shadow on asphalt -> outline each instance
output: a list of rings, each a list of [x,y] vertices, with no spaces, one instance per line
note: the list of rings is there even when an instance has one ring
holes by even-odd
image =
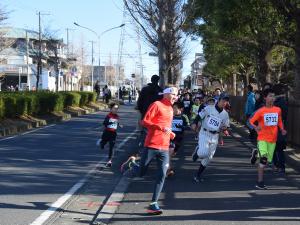
[[[113,224],[183,224],[188,224],[188,221],[200,221],[196,224],[209,224],[201,221],[300,221],[300,198],[299,183],[291,183],[285,176],[272,174],[271,169],[267,169],[265,176],[265,183],[269,186],[269,190],[255,190],[256,173],[256,168],[249,163],[249,159],[251,150],[237,139],[230,137],[224,137],[225,145],[218,147],[215,157],[207,169],[204,174],[204,181],[200,183],[194,183],[192,178],[198,167],[199,162],[191,162],[191,155],[196,144],[196,141],[192,140],[193,135],[187,131],[184,145],[173,161],[175,168],[175,176],[167,179],[161,197],[160,205],[164,210],[164,214],[160,216],[146,216],[145,210],[151,199],[155,176],[155,162],[154,160],[147,175],[144,180],[133,180],[126,196],[111,222]],[[180,223],[176,223],[176,221],[183,221]]]

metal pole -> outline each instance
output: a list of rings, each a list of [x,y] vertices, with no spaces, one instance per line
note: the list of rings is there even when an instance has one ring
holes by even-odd
[[[99,57],[98,61],[99,67],[98,76],[99,76],[98,78],[100,79],[100,57],[101,59],[100,54],[100,42],[101,36],[109,31],[125,26],[125,24],[124,23],[118,26],[114,27],[111,28],[104,31],[103,31],[99,36],[97,32],[89,28],[78,24],[79,23],[74,22],[73,24],[79,27],[86,29],[90,31],[96,35],[98,39]],[[104,80],[106,84],[106,76],[104,76]]]
[[[19,89],[20,91],[21,83],[21,72],[22,68],[20,66],[19,68],[19,82],[18,87],[19,85]]]
[[[93,87],[94,79],[93,80],[94,72],[94,68],[93,67],[94,63],[93,65],[94,61],[94,41],[90,41],[92,44],[92,66],[91,70],[92,68],[91,77],[91,84],[92,82],[91,86],[92,90],[90,91],[93,91]]]
[[[26,33],[26,56],[27,72],[27,86],[29,91],[31,89],[30,85],[31,86],[29,71],[29,40],[27,30]]]
[[[98,72],[98,78],[100,82],[101,71],[100,62],[100,38],[102,37],[98,36],[98,58],[99,56],[98,61],[98,67],[99,65]],[[105,76],[104,78],[104,83],[105,81]]]

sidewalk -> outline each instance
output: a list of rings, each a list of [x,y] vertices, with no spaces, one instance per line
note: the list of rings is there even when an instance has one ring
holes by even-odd
[[[153,162],[145,178],[134,178],[131,183],[125,195],[125,197],[119,204],[119,208],[114,214],[109,224],[135,225],[136,224],[200,224],[210,225],[237,224],[261,224],[265,225],[270,224],[276,224],[280,225],[291,224],[299,224],[300,218],[300,177],[298,173],[291,168],[287,168],[287,176],[273,174],[269,168],[265,175],[265,183],[269,186],[269,190],[257,190],[254,188],[257,174],[256,167],[250,165],[249,160],[251,149],[245,144],[249,141],[242,137],[225,137],[225,145],[218,148],[215,157],[205,172],[204,177],[204,182],[197,184],[193,182],[192,178],[198,167],[199,162],[195,163],[191,161],[191,155],[196,143],[193,139],[194,135],[189,131],[186,135],[184,146],[174,160],[175,169],[175,176],[166,180],[165,186],[161,195],[159,204],[165,212],[159,216],[147,216],[146,209],[151,199],[155,175],[155,162]]]

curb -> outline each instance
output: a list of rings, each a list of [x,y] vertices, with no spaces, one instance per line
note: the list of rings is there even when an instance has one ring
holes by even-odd
[[[53,114],[54,116],[50,118],[45,119],[41,118],[39,118],[35,121],[26,121],[21,119],[17,119],[23,124],[21,124],[14,126],[7,127],[0,129],[0,137],[3,137],[20,133],[25,132],[29,130],[45,126],[50,124],[57,123],[69,120],[73,117],[77,117],[106,109],[109,106],[105,105],[97,106],[93,106],[89,105],[89,106],[81,110],[69,110],[71,109],[66,110],[62,113]]]

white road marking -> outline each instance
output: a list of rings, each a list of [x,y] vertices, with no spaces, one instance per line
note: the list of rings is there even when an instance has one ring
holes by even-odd
[[[43,225],[50,217],[52,215],[69,199],[86,183],[89,178],[98,168],[104,161],[103,162],[103,158],[95,167],[86,174],[84,178],[79,181],[66,193],[62,196],[56,201],[45,211],[29,225]],[[122,148],[124,144],[136,134],[137,130],[135,130],[118,145],[117,149],[118,149]]]
[[[237,133],[233,132],[232,135],[233,137],[237,138],[241,138],[242,136]]]

